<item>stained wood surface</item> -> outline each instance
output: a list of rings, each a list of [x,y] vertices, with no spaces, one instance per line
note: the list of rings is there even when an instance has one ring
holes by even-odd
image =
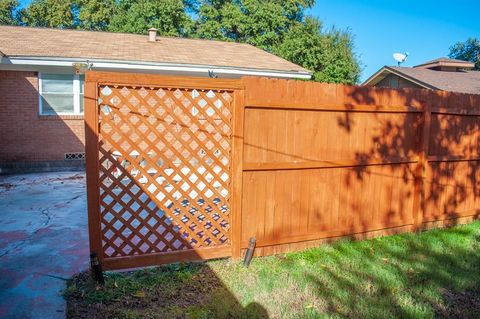
[[[99,158],[98,129],[99,125],[98,121],[97,102],[97,84],[94,82],[85,82],[84,102],[85,110],[85,132],[86,144],[85,148],[86,154],[86,172],[87,184],[88,216],[89,238],[90,252],[96,254],[100,261],[103,261],[102,235],[101,226],[100,206],[99,197]]]
[[[223,257],[232,253],[231,226],[233,116],[234,94],[233,88],[239,81],[202,79],[185,82],[184,78],[169,78],[146,75],[91,73],[87,77],[88,95],[97,97],[89,100],[87,113],[89,142],[88,159],[89,193],[92,199],[90,206],[92,247],[99,255],[105,266],[110,269],[141,266],[181,260],[190,260]],[[241,160],[241,153],[236,152],[237,162]],[[242,111],[241,98],[236,107]],[[237,150],[243,145],[237,142]],[[238,256],[241,247],[237,244]]]
[[[480,96],[412,89],[395,90],[286,80],[247,77],[240,80],[194,78],[100,72],[88,72],[86,78],[86,142],[89,221],[91,250],[98,254],[107,269],[129,268],[180,261],[227,257],[239,258],[253,236],[257,239],[256,255],[267,255],[308,248],[331,239],[346,236],[362,238],[415,230],[475,218],[480,215]]]
[[[245,83],[246,98],[242,222],[242,247],[246,247],[249,237],[256,237],[261,250],[260,256],[284,250],[278,247],[295,243],[295,249],[304,247],[298,242],[355,234],[378,232],[389,229],[415,230],[432,221],[478,216],[480,207],[479,162],[480,138],[480,96],[410,89],[394,90],[270,79],[246,78]]]
[[[298,241],[296,237],[316,239],[331,236],[327,234],[344,235],[412,224],[413,176],[409,171],[414,169],[413,163],[405,169],[403,165],[372,166],[361,172],[361,177],[357,177],[358,172],[351,168],[338,168],[299,170],[249,171],[244,174],[244,188],[242,224],[242,244],[247,245],[249,237],[256,237],[260,247],[266,242],[273,243],[277,240],[280,244],[287,240]]]

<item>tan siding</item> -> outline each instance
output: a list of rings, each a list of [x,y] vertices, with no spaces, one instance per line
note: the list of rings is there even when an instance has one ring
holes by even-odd
[[[386,88],[418,88],[418,89],[422,88],[422,87],[412,82],[405,79],[394,74],[390,74],[381,81],[375,85],[375,87]]]

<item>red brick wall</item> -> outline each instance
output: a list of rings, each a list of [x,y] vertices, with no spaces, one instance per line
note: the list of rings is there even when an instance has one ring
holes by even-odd
[[[0,71],[0,162],[31,161],[40,161],[63,160],[66,152],[84,152],[84,127],[83,116],[39,116],[38,85],[38,78],[36,72]]]

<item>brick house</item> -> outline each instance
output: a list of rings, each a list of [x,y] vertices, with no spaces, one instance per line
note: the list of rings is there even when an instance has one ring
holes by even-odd
[[[311,72],[295,64],[247,44],[206,40],[161,37],[157,37],[155,28],[148,30],[149,36],[117,33],[6,26],[0,26],[0,174],[21,170],[49,170],[67,167],[83,167],[82,157],[84,152],[83,91],[83,71],[87,69],[96,70],[205,77],[236,78],[246,75],[285,78],[310,79]]]
[[[476,94],[480,94],[480,71],[473,71],[475,64],[470,62],[446,58],[440,58],[412,67],[386,66],[382,68],[365,81],[362,85],[375,87],[398,88],[418,88]]]

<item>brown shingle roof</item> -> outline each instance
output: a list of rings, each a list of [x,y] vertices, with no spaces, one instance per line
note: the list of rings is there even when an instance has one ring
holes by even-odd
[[[467,61],[456,59],[451,59],[446,57],[442,57],[429,61],[428,61],[419,65],[414,66],[414,68],[431,68],[439,66],[448,66],[462,68],[469,69],[473,69],[475,65],[474,63]]]
[[[407,77],[421,82],[429,86],[440,90],[464,93],[476,94],[480,94],[480,71],[469,71],[471,70],[453,72],[439,71],[420,68],[398,67],[392,66],[390,67],[385,67],[386,70],[391,69]]]
[[[311,72],[295,64],[247,44],[195,39],[157,37],[157,42],[148,42],[148,35],[71,30],[6,26],[0,26],[0,49],[6,56],[15,57],[23,56],[32,57],[78,58],[163,63],[217,66],[292,72],[311,73]]]
[[[464,63],[468,61],[466,61],[457,59],[453,59],[445,57],[442,57],[435,59],[425,62],[421,64],[420,65],[436,63],[437,62],[451,62]]]

